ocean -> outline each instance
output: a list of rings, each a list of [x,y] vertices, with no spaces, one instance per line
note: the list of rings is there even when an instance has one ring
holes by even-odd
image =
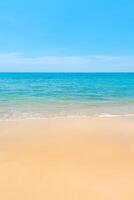
[[[54,117],[93,116],[108,117],[113,116],[134,116],[134,73],[0,73],[0,120],[25,119],[30,119]]]

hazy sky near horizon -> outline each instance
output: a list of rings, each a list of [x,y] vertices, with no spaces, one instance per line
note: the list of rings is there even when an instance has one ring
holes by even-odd
[[[47,1],[41,0],[25,0],[21,1],[15,0],[0,1],[0,71],[134,71],[134,0],[51,0]]]

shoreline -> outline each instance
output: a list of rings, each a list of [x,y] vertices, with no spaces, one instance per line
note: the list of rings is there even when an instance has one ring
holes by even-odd
[[[108,118],[118,118],[116,119],[121,118],[134,118],[134,114],[117,114],[101,113],[103,114],[93,115],[72,115],[54,116],[48,117],[50,116],[40,117],[31,117],[17,118],[17,117],[12,119],[10,118],[5,119],[1,118],[0,117],[0,122],[9,121],[9,122],[12,121],[10,122],[15,121],[19,121],[34,120],[46,120],[61,119],[83,119],[85,118],[90,119],[105,118],[103,119]]]

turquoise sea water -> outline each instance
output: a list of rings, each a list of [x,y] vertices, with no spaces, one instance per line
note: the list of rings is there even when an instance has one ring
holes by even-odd
[[[121,115],[123,116],[134,115],[134,73],[0,73],[0,119],[11,119],[40,118],[49,117],[72,116],[88,116],[92,115],[97,116],[116,116]]]

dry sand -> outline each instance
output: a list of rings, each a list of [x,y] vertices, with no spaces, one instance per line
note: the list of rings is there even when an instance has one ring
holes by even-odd
[[[32,120],[5,122],[0,122],[0,200],[134,200],[134,126],[133,119],[105,118],[64,118],[62,119]]]

